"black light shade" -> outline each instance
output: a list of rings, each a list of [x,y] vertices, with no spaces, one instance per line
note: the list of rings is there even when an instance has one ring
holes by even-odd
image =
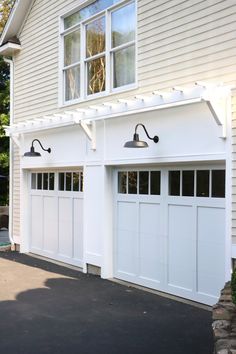
[[[132,141],[129,141],[124,144],[124,147],[129,148],[145,148],[149,146],[146,141],[140,141],[139,138],[139,134],[137,134],[137,130],[138,126],[142,126],[146,134],[149,139],[154,141],[154,143],[157,143],[159,141],[159,137],[158,136],[154,136],[153,138],[150,137],[144,125],[140,123],[135,126],[135,132]]]
[[[33,145],[35,141],[37,141],[41,147],[42,149],[43,150],[49,152],[47,153],[51,153],[51,148],[46,149],[42,146],[41,142],[37,139],[34,139],[32,142],[32,144],[29,152],[24,153],[24,156],[27,157],[39,157],[42,155],[38,152],[36,152]]]
[[[38,157],[42,155],[38,152],[35,152],[35,150],[33,146],[31,146],[30,151],[25,153],[24,156],[29,157]]]
[[[126,142],[124,145],[124,147],[129,148],[143,148],[148,147],[148,145],[145,141],[141,141],[139,140],[139,136],[136,132],[133,137],[133,140],[131,141]]]

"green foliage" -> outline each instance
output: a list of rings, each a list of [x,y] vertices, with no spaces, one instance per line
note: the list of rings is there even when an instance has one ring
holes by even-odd
[[[232,297],[233,303],[236,304],[236,269],[234,269],[231,276],[231,281]]]
[[[9,94],[9,67],[4,61],[2,57],[0,57],[0,175],[8,177],[9,171],[9,139],[5,135],[4,126],[9,124],[9,103],[10,99]],[[0,35],[3,30],[9,15],[11,9],[14,4],[14,0],[0,0]],[[4,179],[0,179],[0,205],[4,205],[8,203],[8,178]]]
[[[9,16],[10,11],[12,7],[13,6],[15,1],[13,0],[0,0],[0,34],[3,31],[5,24]]]

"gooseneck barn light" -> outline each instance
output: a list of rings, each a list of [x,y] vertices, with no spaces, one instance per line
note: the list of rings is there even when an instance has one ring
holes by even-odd
[[[24,156],[29,157],[38,157],[42,155],[40,153],[35,151],[34,146],[33,147],[34,142],[38,142],[40,146],[42,149],[43,150],[49,152],[47,153],[51,153],[51,148],[46,149],[43,147],[41,143],[38,139],[34,139],[32,142],[31,146],[30,151],[25,153]]]
[[[147,142],[139,140],[139,135],[137,133],[137,128],[140,126],[142,126],[146,134],[149,139],[154,141],[154,143],[157,143],[159,141],[159,137],[158,136],[154,136],[153,138],[150,137],[147,131],[145,126],[142,124],[140,123],[135,126],[135,132],[132,141],[129,141],[124,144],[124,147],[129,148],[143,148],[148,147],[148,146]]]

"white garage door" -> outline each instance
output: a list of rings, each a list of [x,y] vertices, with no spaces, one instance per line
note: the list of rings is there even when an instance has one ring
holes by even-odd
[[[78,171],[56,172],[51,171],[43,172],[31,173],[30,206],[31,204],[31,228],[30,251],[34,253],[77,266],[82,267],[83,248],[83,171]]]
[[[225,247],[225,172],[223,167],[205,168],[172,168],[136,170],[121,170],[116,172],[116,217],[115,248],[115,276],[121,279],[210,305],[215,303],[220,291],[224,284]]]

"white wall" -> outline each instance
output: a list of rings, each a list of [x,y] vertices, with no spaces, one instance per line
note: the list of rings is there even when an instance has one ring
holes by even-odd
[[[225,160],[226,156],[226,140],[220,137],[222,128],[217,124],[206,103],[199,103],[190,105],[126,116],[96,122],[96,150],[92,151],[90,141],[86,138],[85,134],[80,125],[64,128],[59,128],[49,131],[32,135],[28,134],[25,137],[22,151],[29,151],[31,143],[34,138],[40,139],[45,148],[51,147],[52,151],[51,154],[42,151],[37,142],[34,143],[35,150],[41,152],[42,158],[27,158],[23,157],[21,164],[22,168],[51,167],[78,166],[96,164],[102,165],[132,163],[143,163],[141,161],[161,163],[179,161],[177,162],[186,161]],[[132,140],[136,123],[143,123],[146,127],[151,137],[158,134],[160,141],[156,144],[147,138],[142,127],[138,127],[138,131],[141,140],[147,141],[149,145],[149,149],[129,149],[123,147],[125,141]]]

